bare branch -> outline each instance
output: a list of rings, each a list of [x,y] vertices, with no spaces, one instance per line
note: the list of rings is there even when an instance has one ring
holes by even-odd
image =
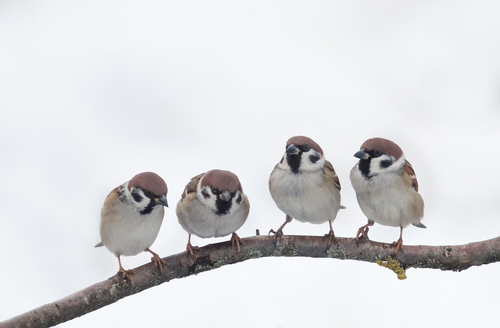
[[[283,236],[275,246],[274,237],[264,236],[243,238],[240,252],[228,242],[207,245],[195,252],[196,260],[185,252],[163,258],[166,263],[163,275],[151,263],[135,268],[129,279],[117,275],[55,302],[40,307],[0,323],[0,328],[9,327],[50,327],[83,315],[149,288],[177,278],[181,278],[223,266],[257,258],[274,256],[348,259],[371,262],[385,261],[390,257],[398,261],[401,268],[406,269],[410,267],[460,271],[471,267],[500,261],[500,237],[484,241],[455,246],[404,246],[404,253],[394,254],[394,248],[389,245],[362,239],[358,245],[353,238],[336,238],[338,244],[332,243],[331,247],[327,249],[328,238],[311,236]]]

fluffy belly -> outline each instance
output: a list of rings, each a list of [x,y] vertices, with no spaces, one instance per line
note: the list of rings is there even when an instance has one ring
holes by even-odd
[[[128,219],[118,224],[117,222],[110,222],[107,228],[107,232],[103,237],[103,244],[113,253],[118,256],[119,255],[132,256],[144,251],[153,244],[158,234],[162,222],[162,218],[153,218],[151,217],[147,219]]]
[[[243,208],[241,206],[236,212],[223,215],[217,215],[211,211],[203,207],[203,205],[193,200],[193,205],[189,213],[179,206],[177,212],[178,220],[181,225],[189,234],[193,234],[202,238],[221,237],[226,236],[238,230],[244,223],[246,219]]]
[[[326,189],[319,189],[320,180],[314,175],[304,175],[291,178],[287,177],[281,178],[276,178],[270,185],[270,191],[273,198],[279,209],[290,216],[299,221],[320,224],[335,219],[340,208],[340,196],[338,190],[336,193]]]
[[[383,225],[398,227],[400,226],[405,227],[411,223],[418,223],[423,215],[422,215],[414,210],[415,204],[414,198],[409,195],[388,191],[390,192],[384,192],[360,194],[357,195],[360,207],[367,218]]]

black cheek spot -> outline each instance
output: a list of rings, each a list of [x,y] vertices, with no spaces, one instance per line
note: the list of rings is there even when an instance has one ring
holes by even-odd
[[[390,166],[391,164],[392,166],[392,161],[390,160],[384,160],[380,162],[380,167],[382,168],[386,168]]]
[[[320,158],[320,156],[316,154],[312,155],[310,155],[309,158],[312,163],[316,163]]]
[[[142,201],[143,197],[141,197],[138,193],[134,192],[132,192],[132,196],[135,201],[139,203]]]
[[[280,164],[284,163],[283,162],[283,158],[285,157],[282,157],[280,161]]]
[[[239,205],[241,203],[242,199],[242,198],[241,194],[240,194],[237,199],[236,201]]]
[[[207,191],[203,189],[201,192],[201,193],[204,197],[206,199],[210,198],[210,197],[209,193],[205,192]]]

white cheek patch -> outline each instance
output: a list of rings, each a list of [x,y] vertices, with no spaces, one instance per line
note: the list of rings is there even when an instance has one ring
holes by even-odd
[[[405,163],[405,156],[403,155],[396,161],[394,157],[386,154],[384,154],[379,157],[371,159],[370,166],[370,175],[375,176],[373,175],[384,174],[389,173],[401,170],[401,168]],[[384,167],[380,164],[384,161],[390,161],[393,163],[387,167]]]
[[[125,190],[128,199],[129,199],[134,203],[136,207],[142,210],[148,206],[150,202],[150,200],[143,192],[140,188],[133,188],[132,191],[139,195],[142,198],[140,202],[138,202],[133,198],[132,193],[128,190],[128,186]]]
[[[201,179],[200,182],[197,187],[197,197],[199,201],[199,202],[215,211],[217,210],[216,203],[217,196],[212,193],[211,188],[207,187],[201,188]],[[208,193],[209,197],[207,198],[205,197]]]
[[[313,172],[318,171],[322,169],[326,161],[324,157],[313,149],[307,152],[304,152],[300,155],[302,156],[299,171],[306,172]],[[320,157],[319,158],[315,163],[311,160],[310,156],[316,157]]]

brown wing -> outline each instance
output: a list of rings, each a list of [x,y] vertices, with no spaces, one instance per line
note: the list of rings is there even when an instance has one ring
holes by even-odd
[[[411,180],[411,184],[414,190],[418,192],[418,183],[415,172],[412,166],[408,160],[407,159],[404,168],[405,173],[409,176]]]
[[[192,178],[188,184],[186,186],[182,195],[181,196],[181,201],[190,193],[196,192],[199,181],[204,175],[206,173],[202,173]]]
[[[326,161],[324,167],[324,172],[327,179],[331,179],[331,180],[335,186],[340,192],[341,188],[341,187],[339,179],[332,165],[329,161]]]

